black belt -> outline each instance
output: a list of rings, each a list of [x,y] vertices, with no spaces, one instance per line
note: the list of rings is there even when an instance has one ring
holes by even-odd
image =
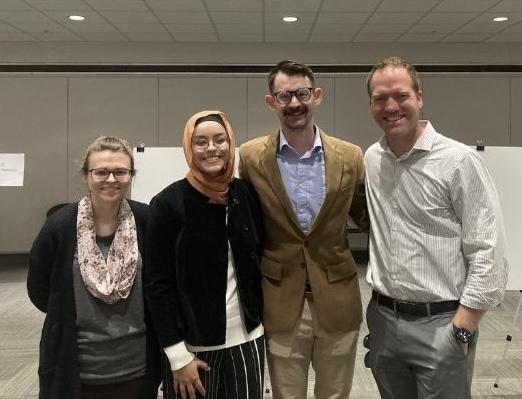
[[[428,303],[420,302],[413,302],[398,300],[389,297],[372,290],[372,297],[378,304],[388,308],[399,314],[415,316],[430,316],[445,313],[456,310],[459,305],[459,301],[456,300],[452,301],[445,301]]]
[[[309,280],[306,280],[305,284],[304,293],[304,297],[308,299],[313,299],[313,297],[311,285]]]

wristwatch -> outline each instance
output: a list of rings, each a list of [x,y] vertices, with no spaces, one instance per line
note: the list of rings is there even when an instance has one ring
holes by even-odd
[[[455,336],[459,341],[465,344],[470,344],[473,342],[474,336],[475,334],[464,328],[458,328],[454,326],[454,330]]]

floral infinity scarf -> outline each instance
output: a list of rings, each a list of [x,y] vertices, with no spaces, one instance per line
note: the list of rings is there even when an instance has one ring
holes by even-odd
[[[77,250],[81,276],[87,289],[90,294],[108,304],[112,304],[123,298],[127,298],[133,285],[137,270],[138,254],[137,232],[134,217],[127,200],[123,199],[120,206],[117,226],[114,238],[109,250],[106,262],[96,242],[96,232],[90,196],[86,195],[79,203],[77,221]]]

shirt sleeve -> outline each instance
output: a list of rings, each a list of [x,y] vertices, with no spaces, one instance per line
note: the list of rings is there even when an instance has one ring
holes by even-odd
[[[461,304],[476,309],[486,310],[494,308],[500,304],[503,298],[507,280],[508,263],[507,263],[505,234],[503,220],[498,195],[490,174],[479,155],[474,152],[466,152],[453,173],[450,186],[450,193],[453,206],[461,224],[461,234],[462,250],[468,266],[466,281],[460,300]]]
[[[175,371],[180,369],[188,364],[195,358],[194,354],[187,350],[184,340],[174,345],[169,346],[164,349],[171,366],[171,370]]]

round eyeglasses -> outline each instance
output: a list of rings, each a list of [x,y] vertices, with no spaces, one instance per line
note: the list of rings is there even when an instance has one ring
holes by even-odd
[[[102,168],[96,168],[88,170],[89,171],[94,182],[103,182],[107,180],[111,173],[115,180],[121,183],[129,181],[133,173],[133,171],[129,169],[123,168],[117,168],[113,170]]]
[[[294,96],[300,103],[308,101],[311,97],[312,93],[314,89],[313,87],[304,87],[296,90],[290,91],[280,91],[273,94],[273,96],[280,104],[285,105],[289,104]]]

